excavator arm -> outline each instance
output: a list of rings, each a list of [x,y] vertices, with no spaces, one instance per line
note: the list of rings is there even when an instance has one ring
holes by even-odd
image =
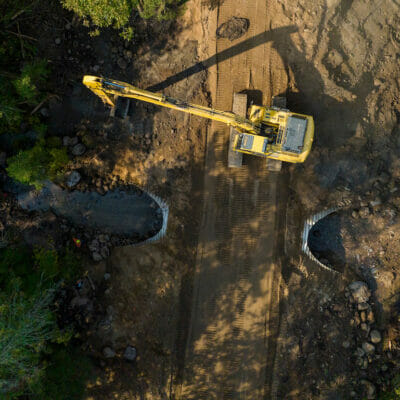
[[[235,128],[240,132],[245,132],[257,134],[259,128],[249,120],[231,112],[221,111],[215,110],[211,108],[193,104],[158,93],[154,93],[141,89],[135,87],[127,83],[114,80],[97,77],[95,76],[85,75],[83,79],[83,83],[106,103],[112,107],[115,107],[116,99],[119,97],[131,98],[166,107],[224,123]]]

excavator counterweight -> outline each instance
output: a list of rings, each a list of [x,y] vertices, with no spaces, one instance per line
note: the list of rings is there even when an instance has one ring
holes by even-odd
[[[247,97],[243,94],[235,95],[233,99],[240,99],[241,106],[234,105],[233,112],[220,111],[207,107],[193,104],[164,95],[137,88],[127,83],[95,76],[85,75],[82,82],[105,102],[114,109],[118,100],[122,98],[139,100],[181,111],[194,115],[221,122],[231,126],[229,157],[229,166],[234,167],[240,166],[242,157],[235,157],[232,152],[261,156],[270,160],[269,165],[274,165],[271,169],[276,170],[281,161],[295,163],[304,162],[311,149],[314,133],[314,122],[311,116],[291,112],[284,107],[285,99],[281,97],[277,98],[276,105],[269,107],[251,105],[249,119],[246,118],[247,104]],[[274,164],[273,160],[280,162]]]

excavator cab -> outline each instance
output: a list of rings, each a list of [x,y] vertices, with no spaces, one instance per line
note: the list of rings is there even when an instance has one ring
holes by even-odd
[[[310,152],[313,139],[314,127],[313,118],[310,116],[294,113],[285,108],[287,103],[283,97],[273,98],[273,105],[269,107],[252,105],[250,109],[249,119],[257,128],[257,134],[242,133],[237,131],[231,143],[231,151],[235,151],[247,154],[260,156],[268,159],[267,165],[274,170],[279,170],[280,166],[268,160],[272,160],[285,161],[295,163],[304,161]],[[240,166],[236,164],[230,166],[235,167]]]

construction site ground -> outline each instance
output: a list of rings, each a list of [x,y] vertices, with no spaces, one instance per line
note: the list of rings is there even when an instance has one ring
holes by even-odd
[[[36,32],[43,52],[51,61],[64,90],[48,102],[50,128],[55,134],[78,135],[87,148],[85,155],[73,161],[84,177],[82,187],[92,178],[107,180],[117,175],[119,183],[134,184],[159,196],[169,204],[168,234],[158,243],[114,248],[106,261],[91,264],[89,271],[99,288],[96,299],[104,311],[104,319],[86,334],[84,348],[96,361],[93,381],[89,382],[87,399],[363,399],[372,383],[376,391],[390,387],[390,378],[398,369],[395,338],[387,351],[387,341],[381,342],[365,368],[357,364],[353,354],[363,337],[352,321],[355,315],[344,289],[354,280],[373,281],[371,306],[376,316],[372,326],[385,335],[394,314],[399,277],[397,261],[399,224],[384,218],[399,213],[397,192],[400,187],[400,116],[398,63],[400,59],[400,3],[396,0],[382,0],[378,3],[367,0],[253,0],[191,0],[177,23],[150,24],[137,33],[146,38],[137,45],[123,45],[112,31],[91,39],[78,20],[66,12],[52,22],[58,27]],[[115,78],[143,88],[150,87],[173,97],[230,111],[234,92],[245,92],[253,104],[269,104],[273,95],[286,95],[290,110],[315,116],[315,141],[309,159],[302,165],[284,165],[281,173],[268,172],[263,159],[245,157],[243,169],[227,169],[229,129],[224,125],[142,103],[134,103],[131,115],[123,121],[109,118],[107,109],[80,84],[83,73]],[[301,235],[305,218],[330,207],[360,221],[368,208],[368,222],[357,224],[354,232],[347,225],[342,244],[354,246],[340,255],[341,265],[327,269],[308,259],[301,251]],[[235,16],[249,20],[248,30],[234,40],[216,35],[217,28]],[[133,364],[122,359],[126,345],[136,346],[138,357]],[[103,349],[107,346],[116,350],[116,357],[105,359]],[[317,255],[325,264],[337,259],[326,253]],[[383,246],[373,245],[375,225]],[[57,36],[65,40],[65,49],[54,44]],[[391,249],[389,262],[382,262],[387,248]],[[329,241],[338,232],[320,234]],[[394,235],[383,236],[389,223]],[[65,30],[65,17],[72,26]]]

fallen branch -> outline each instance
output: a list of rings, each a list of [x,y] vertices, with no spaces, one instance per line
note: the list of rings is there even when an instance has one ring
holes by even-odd
[[[20,43],[21,51],[23,60],[24,58],[25,60],[25,53],[23,41],[21,36],[19,22],[17,22],[18,35]]]
[[[6,30],[7,33],[10,33],[22,38],[28,39],[30,40],[37,41],[37,39],[30,36],[15,32],[14,31]]]
[[[23,9],[19,11],[10,19],[12,20],[16,19],[18,16],[25,12],[25,9]]]
[[[59,98],[60,97],[54,94],[50,94],[52,95],[49,95],[41,102],[31,111],[31,115],[32,115],[38,111],[43,105],[44,103],[50,99],[50,98],[55,97]]]

